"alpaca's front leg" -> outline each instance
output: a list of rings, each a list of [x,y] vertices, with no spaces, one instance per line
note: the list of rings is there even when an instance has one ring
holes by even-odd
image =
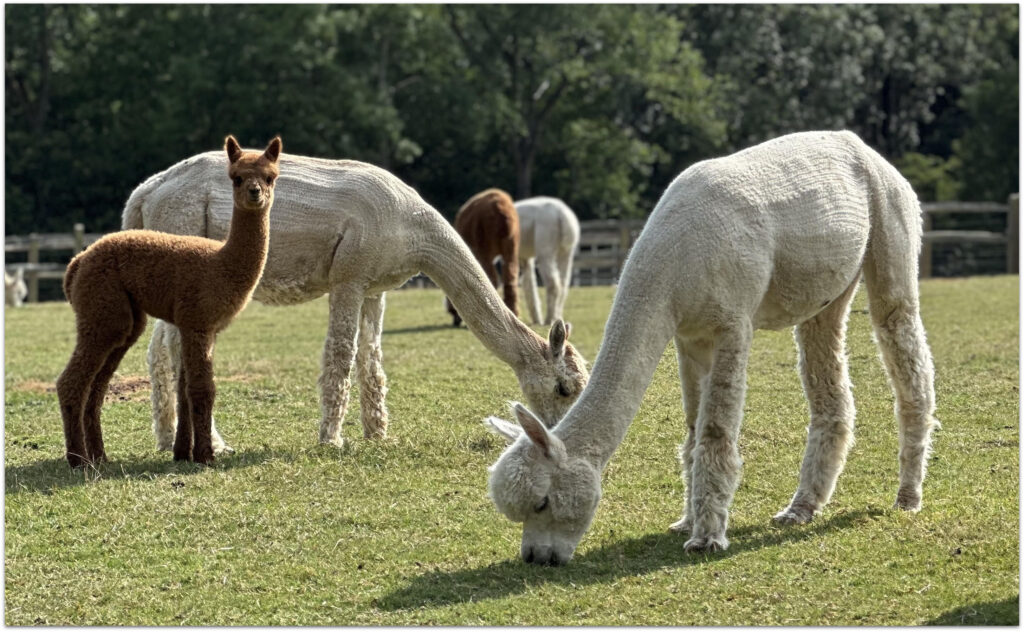
[[[383,438],[387,435],[388,413],[386,405],[387,381],[382,362],[381,337],[385,304],[385,294],[378,297],[367,297],[362,305],[358,339],[357,373],[360,385],[361,419],[365,438]]]
[[[692,462],[691,484],[694,520],[690,539],[684,545],[687,551],[705,551],[712,552],[726,549],[729,543],[726,534],[729,507],[738,484],[742,463],[738,450],[738,436],[742,415],[746,386],[746,368],[752,334],[750,323],[744,323],[720,335],[715,345],[710,371],[701,384],[702,395],[696,427],[696,443],[691,454]]]
[[[343,443],[341,428],[348,403],[351,385],[350,378],[351,368],[354,360],[360,310],[363,302],[363,294],[360,288],[342,286],[333,288],[330,295],[329,324],[322,359],[322,370],[319,380],[322,414],[318,441],[341,447]]]
[[[693,485],[691,479],[693,449],[696,443],[696,425],[699,412],[700,398],[700,381],[707,373],[710,362],[710,348],[690,342],[678,337],[675,339],[682,392],[682,400],[687,426],[687,436],[678,453],[681,465],[684,482],[684,507],[681,519],[669,527],[670,531],[677,533],[690,533],[693,527],[694,511],[692,498],[693,494]]]
[[[544,324],[549,325],[553,323],[558,303],[558,298],[562,291],[562,282],[557,263],[552,256],[538,262],[540,270],[546,289],[546,301],[545,319]]]
[[[178,377],[181,364],[181,345],[180,332],[176,326],[158,319],[154,326],[153,334],[148,349],[147,359],[150,373],[153,428],[158,450],[171,451],[174,445],[178,420],[175,407],[177,398],[179,381]],[[230,453],[235,452],[220,436],[215,426],[215,419],[211,417],[211,439],[215,454]]]
[[[213,377],[213,351],[215,334],[208,332],[195,332],[186,330],[182,332],[182,364],[185,381],[192,438],[192,460],[198,463],[213,464],[214,458],[211,436],[211,418],[215,395],[215,385]],[[179,427],[178,438],[182,440],[175,443],[175,460],[187,460],[184,451],[185,439]]]
[[[540,301],[537,286],[536,279],[535,258],[520,259],[520,268],[521,272],[523,293],[526,301],[532,324],[537,325],[541,324],[541,318]]]

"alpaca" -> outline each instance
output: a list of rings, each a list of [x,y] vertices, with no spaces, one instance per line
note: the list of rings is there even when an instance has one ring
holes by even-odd
[[[7,306],[18,307],[22,305],[28,293],[27,287],[24,278],[24,269],[19,267],[15,269],[13,276],[5,271],[5,302]]]
[[[269,241],[269,214],[273,201],[281,144],[280,138],[273,139],[263,153],[243,152],[235,139],[228,135],[225,146],[229,164],[227,172],[233,184],[233,210],[226,242],[141,230],[126,231],[105,236],[71,260],[64,277],[64,291],[76,315],[77,343],[67,366],[56,382],[63,418],[68,462],[73,468],[106,460],[100,424],[100,411],[109,381],[127,351],[144,331],[147,314],[176,325],[180,329],[183,351],[179,381],[185,380],[178,397],[180,420],[173,446],[174,460],[193,460],[207,465],[215,460],[211,440],[211,414],[215,393],[212,365],[215,338],[247,304],[265,265]]]
[[[385,437],[389,420],[386,404],[387,382],[382,366],[381,339],[386,290],[396,288],[421,271],[434,280],[454,303],[470,329],[486,348],[513,369],[526,400],[551,425],[566,412],[589,378],[583,358],[567,340],[568,327],[556,321],[547,340],[533,332],[503,305],[489,280],[453,227],[412,189],[386,170],[358,161],[322,159],[285,154],[279,158],[283,173],[277,184],[266,268],[252,298],[275,305],[302,303],[329,294],[329,319],[319,381],[321,409],[319,441],[341,447],[341,429],[351,386],[349,376],[354,362],[360,387],[362,431],[367,438]],[[123,228],[143,228],[218,238],[225,235],[231,202],[218,183],[219,153],[195,155],[144,181],[130,196],[123,215]],[[174,397],[181,335],[173,325],[157,320],[149,349],[154,431],[158,449],[169,449],[175,430]],[[212,427],[215,452],[231,450]]]
[[[528,563],[567,563],[593,517],[600,495],[600,474],[625,436],[669,339],[675,339],[688,435],[680,453],[687,493],[682,518],[670,527],[673,532],[688,533],[687,552],[725,550],[728,512],[741,469],[737,440],[744,403],[747,360],[754,329],[795,327],[800,371],[810,410],[810,426],[797,489],[788,506],[774,517],[778,523],[806,523],[828,502],[853,440],[854,409],[847,369],[845,330],[850,302],[864,273],[872,323],[894,394],[899,431],[899,486],[895,503],[900,510],[919,511],[934,416],[933,364],[919,312],[917,257],[921,241],[920,205],[910,185],[890,164],[850,132],[809,132],[784,136],[727,157],[696,163],[677,177],[663,195],[628,257],[589,385],[563,419],[550,431],[519,403],[513,406],[519,425],[490,417],[486,423],[511,443],[490,471],[489,492],[500,513],[524,524],[521,555]]]
[[[564,306],[571,282],[574,255],[578,245],[580,234],[579,222],[571,209],[560,199],[549,197],[534,197],[514,202],[520,221],[520,268],[523,272],[523,291],[533,323],[548,325],[563,317]],[[541,321],[540,301],[537,289],[535,268],[539,268],[547,294],[546,317]]]
[[[454,220],[455,230],[464,240],[495,287],[502,287],[505,305],[518,317],[518,287],[520,230],[518,214],[510,196],[500,189],[492,188],[474,195],[459,209]],[[453,320],[453,326],[458,327],[462,319],[447,297],[444,303]],[[493,262],[499,255],[502,260],[501,279]]]

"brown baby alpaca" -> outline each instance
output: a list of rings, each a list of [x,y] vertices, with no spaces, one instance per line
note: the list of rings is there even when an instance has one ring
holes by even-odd
[[[182,356],[178,404],[179,416],[173,459],[212,464],[211,419],[215,393],[212,365],[215,338],[247,304],[264,268],[269,243],[269,219],[282,144],[280,138],[274,138],[264,152],[243,152],[234,137],[228,136],[225,146],[229,162],[228,174],[233,183],[234,209],[226,242],[143,230],[128,230],[103,237],[71,261],[64,278],[64,292],[76,315],[77,343],[67,366],[56,382],[63,419],[67,459],[72,468],[106,460],[100,424],[100,411],[110,379],[129,348],[144,331],[147,314],[176,325],[181,330]]]
[[[502,256],[502,275],[503,297],[505,305],[518,317],[519,243],[520,239],[519,218],[512,199],[507,193],[499,189],[491,188],[476,194],[461,207],[454,220],[454,227],[469,247],[490,280],[497,288],[499,281],[494,259],[498,256]],[[446,306],[453,319],[453,326],[458,326],[462,321],[452,303],[446,299]]]

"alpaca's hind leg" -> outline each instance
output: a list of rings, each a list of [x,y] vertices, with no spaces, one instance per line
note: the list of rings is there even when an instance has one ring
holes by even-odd
[[[738,323],[736,327],[721,333],[715,343],[709,372],[700,385],[701,397],[696,428],[696,443],[692,451],[691,496],[694,517],[690,539],[684,545],[687,551],[714,551],[727,549],[728,545],[726,534],[729,507],[738,484],[742,463],[738,449],[738,435],[741,422],[746,388],[746,369],[752,335],[750,323]]]
[[[95,378],[110,352],[110,346],[83,341],[81,334],[66,368],[56,380],[56,388],[63,420],[66,448],[66,457],[71,467],[82,467],[91,461],[87,444],[96,444],[95,440],[87,440],[84,425],[85,406]]]
[[[150,374],[153,421],[153,430],[159,451],[172,451],[178,423],[176,413],[177,398],[181,360],[181,345],[180,332],[176,326],[158,319],[155,324],[147,356]],[[230,453],[235,451],[223,441],[215,426],[215,419],[211,419],[211,437],[215,454]]]
[[[191,406],[188,395],[187,380],[183,363],[179,362],[177,373],[177,421],[175,433],[175,438],[172,448],[174,459],[188,461],[192,459],[193,436],[193,424],[191,412]]]
[[[191,459],[197,463],[210,464],[214,462],[214,457],[211,436],[211,418],[215,395],[215,387],[212,362],[215,337],[214,333],[186,330],[182,330],[182,363],[191,429]],[[185,448],[186,439],[179,430],[180,442],[176,440],[174,456],[175,460],[188,460],[188,454]]]
[[[895,409],[899,430],[899,485],[895,507],[915,512],[921,508],[922,488],[930,447],[931,432],[940,425],[935,418],[934,367],[920,314],[915,252],[904,253],[901,260],[899,248],[884,248],[875,246],[869,254],[864,267],[871,316],[876,337],[895,398]]]
[[[679,446],[678,454],[682,468],[684,484],[684,507],[681,519],[669,527],[670,531],[677,533],[691,533],[694,517],[692,496],[693,488],[691,479],[692,465],[692,454],[696,439],[696,424],[699,412],[700,396],[700,381],[707,373],[710,362],[710,348],[685,341],[677,336],[676,347],[682,393],[682,400],[687,426],[687,435],[684,443]]]
[[[520,261],[520,269],[522,272],[522,286],[523,292],[532,323],[536,325],[541,324],[541,318],[540,301],[537,286],[536,279],[535,258],[531,257]]]
[[[351,384],[350,375],[355,353],[359,316],[364,296],[360,289],[349,286],[337,286],[330,292],[329,325],[322,358],[322,371],[319,379],[322,415],[319,433],[319,441],[341,447],[343,443],[341,428],[349,399]]]
[[[385,304],[385,294],[378,297],[367,297],[363,302],[358,337],[357,373],[360,385],[361,419],[365,438],[382,438],[386,436],[389,418],[386,405],[387,381],[382,362],[381,337]]]
[[[560,291],[557,297],[555,309],[553,315],[554,319],[563,319],[564,307],[571,284],[572,274],[572,264],[574,252],[574,248],[564,251],[558,252],[558,265],[560,276]]]
[[[842,295],[816,316],[794,329],[799,353],[799,366],[805,394],[809,403],[810,415],[806,448],[801,468],[798,488],[788,506],[774,517],[775,521],[786,524],[807,522],[827,503],[833,492],[836,481],[845,464],[847,453],[853,443],[855,410],[848,373],[845,345],[845,334],[850,302],[857,289],[856,279]]]
[[[100,423],[101,410],[110,380],[127,351],[134,345],[145,328],[146,316],[140,309],[132,308],[132,328],[126,341],[112,350],[94,379],[85,409],[83,424],[86,435],[86,446],[91,461],[95,462],[106,461],[105,453]]]

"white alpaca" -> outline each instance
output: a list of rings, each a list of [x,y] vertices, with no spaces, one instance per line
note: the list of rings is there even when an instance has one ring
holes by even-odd
[[[582,357],[566,342],[567,330],[557,321],[547,342],[518,320],[503,304],[462,239],[447,222],[412,189],[383,169],[355,161],[335,161],[281,154],[266,267],[252,298],[268,304],[294,304],[329,294],[329,325],[322,358],[320,442],[342,445],[341,426],[349,398],[351,367],[355,358],[360,386],[362,424],[366,437],[385,437],[388,422],[386,378],[381,363],[381,334],[386,290],[397,287],[421,271],[433,279],[454,303],[470,329],[488,349],[515,371],[526,399],[553,425],[580,393],[588,377]],[[208,152],[185,160],[145,180],[131,195],[124,210],[123,229],[140,228],[220,239],[226,236],[232,209],[231,187],[224,184],[222,152]],[[180,369],[180,337],[178,329],[158,319],[149,349],[154,425],[159,450],[171,449],[175,435],[177,375]],[[212,435],[215,451],[229,450],[214,428]]]
[[[547,293],[546,316],[542,323],[548,325],[563,317],[563,310],[571,280],[573,258],[579,241],[580,229],[578,221],[572,210],[560,199],[549,197],[535,197],[515,202],[520,222],[520,237],[519,256],[523,282],[523,290],[533,324],[541,324],[540,302],[537,288],[535,267],[539,268]]]
[[[22,305],[28,293],[27,287],[24,278],[24,268],[18,267],[13,275],[9,274],[5,271],[5,302],[7,306],[18,307]]]
[[[512,442],[493,467],[488,488],[497,508],[510,519],[524,522],[521,554],[527,562],[558,564],[568,561],[591,521],[600,497],[600,474],[625,435],[667,343],[675,338],[688,434],[680,452],[687,491],[682,518],[670,530],[689,533],[687,551],[726,549],[728,511],[742,468],[737,442],[744,402],[747,358],[754,329],[796,326],[800,370],[810,409],[810,426],[798,487],[789,505],[774,517],[780,523],[806,523],[829,500],[853,439],[854,409],[848,377],[844,337],[849,305],[862,272],[866,280],[872,322],[896,399],[900,471],[896,507],[919,511],[934,410],[933,365],[919,313],[917,260],[921,237],[920,207],[912,188],[893,167],[850,132],[815,132],[788,135],[727,157],[698,163],[679,175],[663,195],[627,260],[589,385],[563,419],[549,431],[522,404],[513,406],[520,425],[492,418],[487,423]]]

